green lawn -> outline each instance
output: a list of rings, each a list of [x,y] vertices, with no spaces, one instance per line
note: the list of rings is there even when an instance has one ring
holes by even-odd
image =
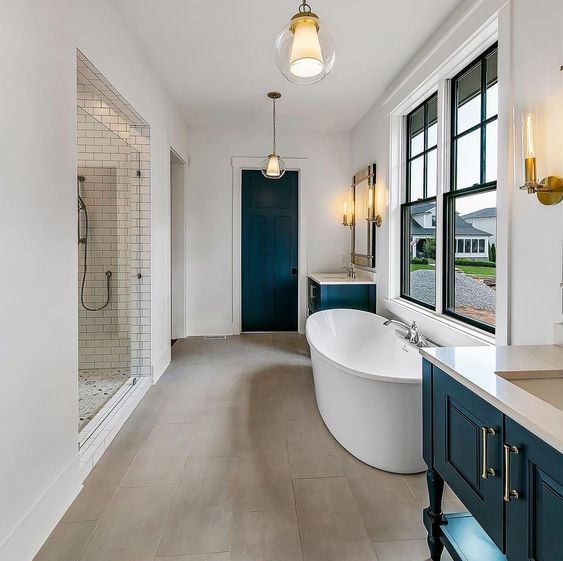
[[[496,268],[492,267],[474,266],[462,266],[456,265],[456,269],[462,270],[465,274],[473,276],[488,277],[496,277]],[[410,268],[411,272],[418,270],[435,270],[435,266],[428,264],[411,264]]]
[[[433,270],[436,268],[432,265],[428,264],[411,264],[410,267],[411,272],[418,270]]]
[[[492,277],[496,276],[496,267],[468,266],[461,266],[457,265],[456,268],[460,269],[466,273],[467,275],[480,276]]]

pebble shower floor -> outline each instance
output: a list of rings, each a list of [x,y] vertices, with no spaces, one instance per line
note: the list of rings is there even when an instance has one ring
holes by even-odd
[[[83,369],[79,370],[79,385],[78,394],[79,431],[83,429],[103,406],[119,389],[130,377],[130,368],[111,368],[109,369]]]

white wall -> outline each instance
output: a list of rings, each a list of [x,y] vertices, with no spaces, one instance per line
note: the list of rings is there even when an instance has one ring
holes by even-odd
[[[559,286],[562,279],[563,203],[552,207],[547,207],[540,204],[535,197],[516,191],[513,197],[511,232],[511,292],[512,314],[511,322],[512,342],[516,344],[533,343],[551,343],[553,335],[553,321],[563,321],[561,299],[562,292]],[[545,101],[545,126],[539,163],[545,173],[563,176],[563,73],[559,70],[563,62],[563,2],[559,0],[542,0],[541,4],[523,0],[512,0],[512,31],[513,41],[512,60],[513,96],[515,104],[532,99],[541,99]],[[539,36],[543,37],[541,41],[535,40]]]
[[[80,488],[77,448],[77,276],[78,272],[76,238],[76,50],[78,46],[151,125],[152,255],[152,352],[155,380],[169,363],[170,325],[169,144],[185,159],[187,136],[185,125],[124,26],[123,20],[108,0],[96,2],[61,0],[0,3],[0,65],[4,86],[0,91],[4,112],[0,134],[0,152],[3,156],[0,172],[0,252],[2,259],[0,318],[0,440],[0,561],[30,561]]]
[[[485,2],[464,2],[398,76],[352,131],[352,160],[353,170],[373,161],[377,161],[381,202],[386,205],[383,227],[379,230],[377,243],[378,305],[380,312],[408,320],[416,319],[420,327],[438,342],[445,345],[464,345],[481,343],[465,330],[444,325],[432,319],[429,314],[402,308],[388,301],[389,283],[390,242],[389,237],[390,111],[404,100],[415,93],[420,85],[466,41],[499,10],[499,68],[501,84],[507,104],[498,120],[504,123],[499,130],[499,159],[504,165],[499,165],[499,200],[509,208],[504,224],[499,224],[499,245],[509,243],[511,248],[505,287],[499,286],[500,306],[509,310],[497,309],[499,317],[508,316],[508,324],[497,329],[503,339],[516,344],[553,343],[553,321],[561,321],[561,248],[563,228],[563,205],[553,208],[543,207],[532,197],[514,187],[507,161],[512,149],[510,134],[511,128],[509,113],[512,99],[517,102],[525,99],[544,98],[549,102],[550,122],[548,134],[552,144],[547,154],[550,172],[563,175],[562,149],[560,132],[562,124],[561,83],[560,71],[563,33],[560,23],[563,18],[563,3],[559,0],[544,0],[540,6],[523,0],[496,0]],[[511,240],[506,240],[507,232],[511,232]]]
[[[232,223],[232,157],[265,157],[271,146],[271,134],[267,127],[259,131],[226,129],[189,129],[190,165],[188,169],[188,223],[189,255],[188,300],[189,334],[228,334],[233,332]],[[277,142],[281,156],[309,158],[306,183],[302,185],[302,204],[305,213],[308,265],[308,272],[335,271],[341,264],[341,255],[349,252],[349,230],[341,225],[341,200],[351,181],[350,150],[350,134],[345,132],[301,132],[279,131]]]
[[[0,97],[4,109],[0,134],[0,253],[2,260],[0,279],[0,449],[0,560],[5,561],[28,561],[75,496],[80,486],[77,452],[77,370],[78,366],[76,206],[76,81],[71,0],[1,2],[0,7],[0,70],[3,80]]]

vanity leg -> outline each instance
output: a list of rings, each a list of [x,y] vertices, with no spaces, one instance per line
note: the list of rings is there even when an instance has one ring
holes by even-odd
[[[427,542],[432,561],[440,561],[441,556],[444,547],[440,539],[441,531],[440,527],[442,522],[442,507],[441,507],[444,485],[444,480],[434,469],[428,469],[426,475],[429,500],[429,507],[425,509],[431,523],[427,535]]]

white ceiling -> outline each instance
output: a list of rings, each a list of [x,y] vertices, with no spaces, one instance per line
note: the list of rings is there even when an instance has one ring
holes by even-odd
[[[261,127],[268,123],[271,102],[264,95],[270,90],[279,90],[284,95],[278,106],[280,128],[324,130],[348,130],[352,128],[395,76],[457,4],[460,0],[351,0],[337,2],[333,0],[309,0],[313,11],[332,28],[336,41],[336,63],[331,73],[320,83],[307,86],[292,85],[276,69],[273,54],[274,39],[281,28],[298,9],[299,0],[169,0],[162,2],[151,0],[116,0],[128,25],[168,92],[181,107],[189,125],[201,127],[214,126]]]

